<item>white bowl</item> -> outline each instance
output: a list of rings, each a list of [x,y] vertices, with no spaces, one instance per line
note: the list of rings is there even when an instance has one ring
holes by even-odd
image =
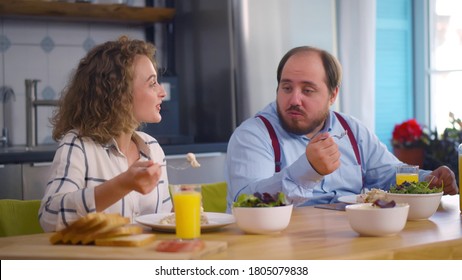
[[[435,213],[440,203],[443,194],[441,191],[440,193],[426,194],[407,194],[387,193],[387,198],[393,200],[397,203],[407,203],[410,207],[409,211],[408,220],[416,220],[427,219]]]
[[[383,208],[373,207],[371,203],[361,203],[359,204],[347,205],[345,209],[347,214],[350,225],[354,231],[364,236],[389,236],[394,235],[401,231],[405,226],[409,210],[409,204],[398,204],[392,208]]]
[[[293,205],[285,205],[287,206],[265,207],[233,207],[232,211],[236,221],[237,226],[246,233],[259,234],[270,234],[277,233],[285,229],[288,225],[290,221],[293,207]]]

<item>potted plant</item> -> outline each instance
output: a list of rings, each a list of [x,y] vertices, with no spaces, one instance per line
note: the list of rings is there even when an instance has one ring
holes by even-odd
[[[417,165],[422,168],[424,163],[425,157],[425,151],[430,142],[430,138],[428,133],[424,132],[422,126],[414,119],[410,119],[402,123],[395,125],[392,136],[392,142],[393,152],[397,158],[404,162],[408,164]]]
[[[458,174],[458,147],[461,142],[462,144],[462,121],[454,116],[450,111],[449,116],[451,126],[444,129],[443,133],[439,135],[436,129],[431,132],[429,145],[426,148],[426,155],[424,163],[424,169],[433,170],[440,166],[446,165],[455,173],[457,181],[459,179]]]

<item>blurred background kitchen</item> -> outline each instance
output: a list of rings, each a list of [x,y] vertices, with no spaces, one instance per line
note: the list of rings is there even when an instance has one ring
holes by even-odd
[[[3,131],[0,146],[9,146],[0,151],[0,176],[19,173],[22,181],[27,181],[26,169],[33,164],[43,166],[35,173],[44,174],[53,153],[37,153],[43,145],[54,147],[49,120],[53,106],[36,106],[36,141],[39,148],[20,150],[27,146],[28,116],[31,106],[26,105],[26,80],[38,80],[31,90],[36,92],[38,100],[56,100],[80,58],[96,44],[115,39],[122,34],[154,42],[158,49],[158,57],[162,71],[160,79],[170,96],[163,104],[163,119],[160,125],[147,125],[143,129],[161,142],[171,162],[184,160],[184,153],[195,152],[204,165],[203,171],[191,170],[179,173],[169,169],[169,177],[172,182],[179,182],[185,178],[190,181],[210,182],[223,181],[223,163],[227,141],[234,128],[276,97],[276,67],[283,54],[293,47],[301,45],[311,45],[325,49],[338,56],[344,68],[344,78],[339,99],[333,108],[359,118],[391,148],[390,140],[394,125],[410,118],[415,118],[427,127],[442,130],[447,127],[449,111],[462,117],[462,95],[455,82],[462,80],[462,4],[456,0],[125,0],[62,1],[72,12],[61,14],[53,11],[52,1],[26,0],[20,1],[0,0],[0,123]],[[117,6],[138,8],[142,17],[142,7],[171,9],[175,14],[170,18],[156,18],[149,22],[124,16],[125,11]],[[20,13],[12,11],[13,3],[27,7],[39,4],[40,8],[28,12],[20,7]],[[0,189],[0,199],[12,195]],[[13,196],[26,197],[23,190]],[[100,9],[101,4],[111,8]],[[81,17],[82,10],[87,16]]]

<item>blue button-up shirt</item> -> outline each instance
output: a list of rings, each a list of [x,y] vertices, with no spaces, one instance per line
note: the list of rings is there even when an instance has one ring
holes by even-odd
[[[228,213],[232,203],[242,193],[267,192],[272,194],[282,191],[295,206],[301,206],[337,202],[338,197],[348,195],[359,194],[362,188],[377,188],[388,190],[391,185],[395,183],[395,166],[402,164],[377,137],[355,118],[342,114],[350,127],[348,134],[352,133],[357,140],[362,165],[358,164],[351,142],[347,136],[340,139],[334,138],[338,145],[341,155],[339,168],[332,173],[324,176],[317,173],[312,167],[306,158],[305,151],[310,139],[303,135],[298,135],[285,131],[280,124],[276,109],[276,103],[272,102],[256,115],[263,116],[269,120],[275,131],[281,147],[281,171],[275,174],[275,161],[274,152],[269,133],[263,122],[258,118],[251,118],[243,122],[234,132],[228,144],[225,168],[225,176],[228,187]],[[331,110],[322,131],[338,135],[345,130]],[[423,179],[431,172],[420,169],[419,179]]]

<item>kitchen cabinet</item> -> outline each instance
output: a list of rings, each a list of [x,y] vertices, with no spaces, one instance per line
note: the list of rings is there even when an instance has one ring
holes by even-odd
[[[34,163],[8,164],[0,165],[0,176],[1,180],[0,187],[0,199],[17,199],[21,200],[42,199],[46,189],[51,163],[50,161],[46,163]]]
[[[154,7],[135,7],[118,4],[102,4],[80,3],[54,2],[14,0],[0,0],[0,17],[13,17],[57,19],[67,21],[119,23],[147,24],[157,22],[167,22],[173,19],[176,10],[172,8]]]
[[[1,177],[0,186],[0,199],[22,199],[23,195],[22,186],[22,164],[2,164],[0,167],[0,179]]]
[[[23,194],[22,199],[26,200],[35,199],[42,199],[45,193],[47,185],[47,180],[49,180],[50,167],[52,163],[50,162],[44,162],[40,163],[26,163],[22,164],[22,188]]]

